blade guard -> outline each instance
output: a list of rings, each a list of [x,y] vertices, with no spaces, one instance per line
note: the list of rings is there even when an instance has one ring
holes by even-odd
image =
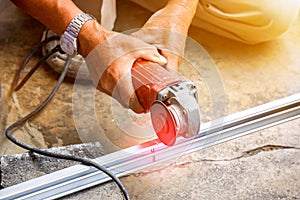
[[[199,107],[197,101],[197,91],[193,83],[178,75],[170,72],[160,65],[156,63],[145,61],[139,61],[134,64],[132,70],[132,79],[135,90],[141,104],[147,112],[150,111],[152,124],[155,131],[159,139],[165,144],[169,146],[173,145],[175,143],[178,136],[182,136],[187,138],[198,134],[200,127],[200,120]]]

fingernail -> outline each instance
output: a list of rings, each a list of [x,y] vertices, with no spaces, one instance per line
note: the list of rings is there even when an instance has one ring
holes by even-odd
[[[157,58],[158,59],[154,61],[158,63],[160,63],[158,64],[165,65],[167,63],[167,59],[161,55],[158,55]]]

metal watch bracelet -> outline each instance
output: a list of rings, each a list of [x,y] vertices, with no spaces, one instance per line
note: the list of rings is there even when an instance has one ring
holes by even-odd
[[[62,49],[66,54],[71,55],[77,53],[77,46],[78,48],[77,42],[77,38],[80,31],[83,25],[89,20],[95,20],[95,18],[94,17],[90,15],[85,13],[82,13],[74,17],[68,26],[66,30],[62,35],[60,39],[60,45]]]

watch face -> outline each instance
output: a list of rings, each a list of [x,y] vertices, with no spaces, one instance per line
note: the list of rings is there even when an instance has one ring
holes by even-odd
[[[69,55],[73,55],[75,51],[74,43],[75,44],[76,44],[76,40],[75,43],[71,41],[63,35],[60,40],[60,44],[61,48],[65,53]]]

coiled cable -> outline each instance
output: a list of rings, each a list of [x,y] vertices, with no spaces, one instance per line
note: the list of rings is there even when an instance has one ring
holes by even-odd
[[[109,176],[117,185],[120,189],[126,200],[130,199],[128,192],[123,184],[120,179],[116,176],[108,169],[96,162],[92,160],[74,156],[70,155],[59,154],[40,149],[30,146],[18,140],[12,136],[11,131],[12,131],[20,126],[43,109],[51,100],[54,96],[58,90],[63,81],[66,76],[68,70],[73,56],[68,56],[63,70],[54,88],[43,102],[34,110],[24,117],[20,119],[11,125],[5,130],[5,134],[8,139],[15,144],[25,149],[26,149],[32,153],[36,153],[41,155],[55,158],[68,160],[75,161],[79,162],[85,165],[94,167]],[[43,41],[32,50],[28,55],[21,66],[18,72],[14,81],[14,90],[18,90],[22,88],[22,87],[29,79],[38,68],[44,62],[54,53],[59,51],[62,52],[60,46],[58,45],[44,56],[39,61],[28,73],[22,81],[18,84],[21,72],[23,71],[26,65],[37,50],[49,42],[57,38],[53,37]]]

